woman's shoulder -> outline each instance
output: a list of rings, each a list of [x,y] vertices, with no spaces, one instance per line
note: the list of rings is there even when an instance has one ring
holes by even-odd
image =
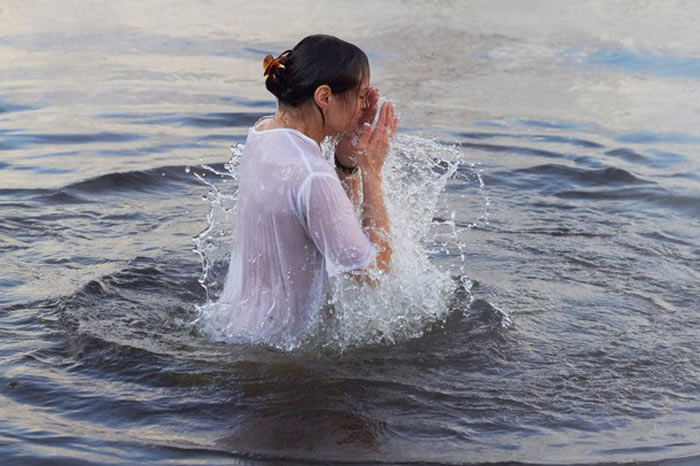
[[[312,139],[296,129],[257,124],[249,129],[248,142],[261,143],[268,141],[271,143],[278,144],[289,149],[296,149],[300,151],[311,153],[315,155],[321,156],[321,151],[319,145]]]
[[[258,119],[251,129],[255,131],[260,132],[268,130],[278,128],[274,121],[271,115],[267,115],[262,117]]]
[[[250,131],[245,145],[257,151],[261,151],[270,159],[283,160],[287,162],[295,161],[306,166],[310,171],[335,172],[332,166],[324,156],[318,144],[307,136],[296,130],[288,128],[275,128],[262,131],[253,127]]]

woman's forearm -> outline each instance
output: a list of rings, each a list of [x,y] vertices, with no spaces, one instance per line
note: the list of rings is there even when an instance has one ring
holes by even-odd
[[[362,179],[363,195],[362,211],[363,217],[363,226],[367,232],[370,240],[377,250],[376,264],[378,269],[384,272],[390,272],[392,251],[390,241],[390,225],[383,197],[381,175],[375,174],[367,174],[363,173]]]
[[[336,168],[336,172],[347,195],[353,205],[357,209],[361,202],[361,178],[358,173],[352,174],[348,174],[340,168]]]

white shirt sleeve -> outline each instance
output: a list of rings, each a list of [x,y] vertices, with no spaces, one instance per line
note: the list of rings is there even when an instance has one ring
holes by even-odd
[[[300,189],[300,201],[303,216],[306,223],[305,228],[313,242],[324,257],[328,276],[332,277],[351,270],[362,269],[370,265],[376,256],[376,250],[365,233],[354,211],[351,201],[347,196],[337,176],[329,173],[313,173],[307,178]]]

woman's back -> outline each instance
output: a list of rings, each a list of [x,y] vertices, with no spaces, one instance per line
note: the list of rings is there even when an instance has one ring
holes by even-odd
[[[256,130],[257,125],[249,131],[239,174],[239,198],[237,228],[230,267],[221,302],[229,312],[228,331],[242,339],[273,344],[303,337],[311,328],[324,299],[324,277],[367,266],[374,258],[375,250],[364,233],[332,166],[324,159],[317,143],[298,131],[291,129]]]

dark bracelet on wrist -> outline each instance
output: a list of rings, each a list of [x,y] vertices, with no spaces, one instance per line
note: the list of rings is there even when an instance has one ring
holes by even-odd
[[[340,163],[336,156],[335,161],[336,167],[340,169],[344,173],[348,175],[352,175],[356,173],[360,167],[357,165],[350,167],[344,165]]]

